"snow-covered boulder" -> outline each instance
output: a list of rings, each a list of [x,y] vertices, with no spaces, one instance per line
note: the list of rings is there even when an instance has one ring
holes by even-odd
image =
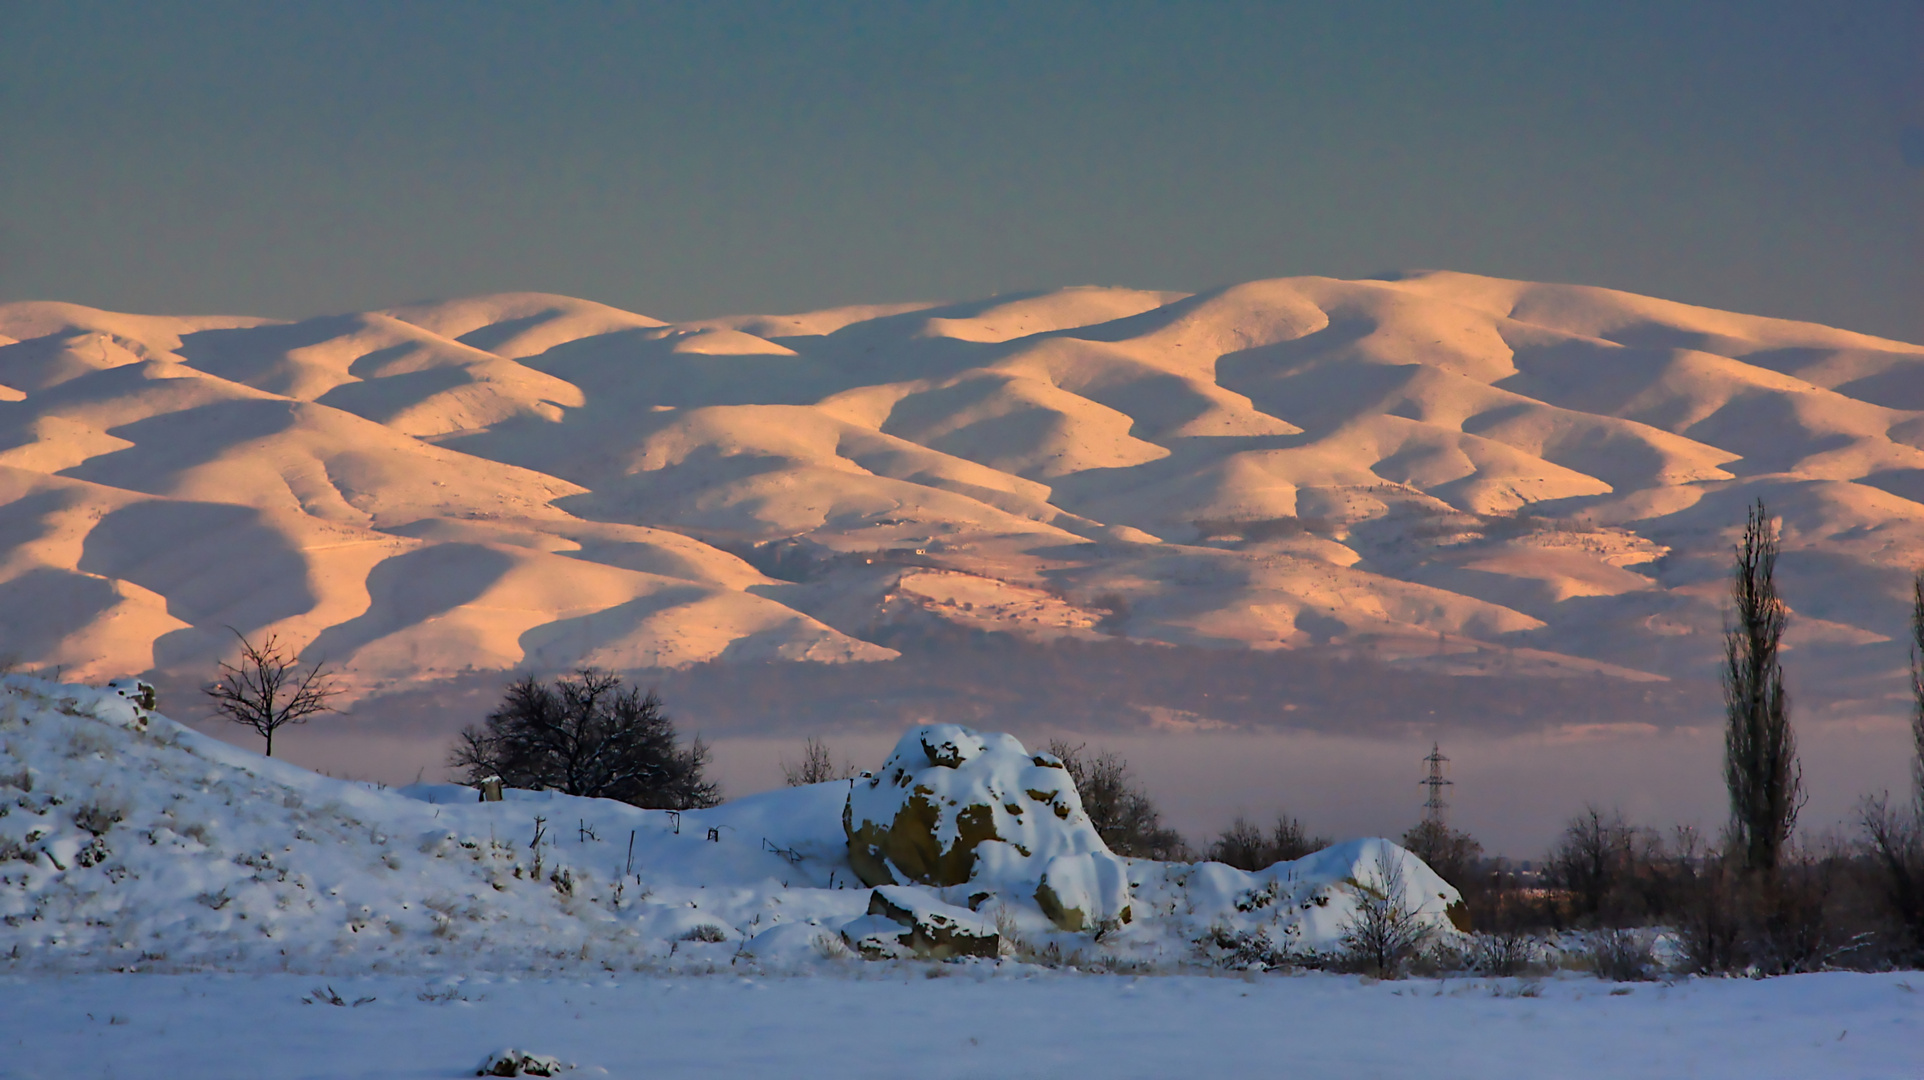
[[[892,934],[894,941],[915,955],[940,959],[958,956],[998,957],[1000,950],[1000,937],[994,925],[969,910],[944,903],[926,891],[915,887],[883,886],[873,890],[867,915],[887,920],[896,927]],[[849,940],[851,947],[862,953],[865,938],[890,932],[865,921],[861,940]]]
[[[977,732],[955,725],[929,725],[906,732],[880,770],[853,782],[843,816],[851,866],[864,883],[874,886],[918,884],[941,888],[965,886],[970,907],[980,907],[989,897],[1004,895],[1035,903],[1063,930],[1099,929],[1132,920],[1127,863],[1109,851],[1089,819],[1067,770],[1052,754],[1031,754],[1010,734]]]

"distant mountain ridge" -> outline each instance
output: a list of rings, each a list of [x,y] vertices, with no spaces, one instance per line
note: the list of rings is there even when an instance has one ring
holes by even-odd
[[[557,295],[508,294],[297,321],[128,315],[39,301],[0,308],[0,655],[79,678],[205,672],[241,632],[271,632],[339,666],[362,695],[483,673],[592,664],[630,671],[779,660],[837,663],[889,661],[905,626],[1046,640],[1119,638],[1213,649],[1332,649],[1434,673],[1594,677],[1629,683],[1700,677],[1716,662],[1729,538],[1756,497],[1781,515],[1799,678],[1873,712],[1900,695],[1908,574],[1924,560],[1924,347],[1803,323],[1720,312],[1607,290],[1431,272],[1390,280],[1276,279],[1186,295],[1117,288],[1073,288],[957,304],[893,305],[676,323]]]

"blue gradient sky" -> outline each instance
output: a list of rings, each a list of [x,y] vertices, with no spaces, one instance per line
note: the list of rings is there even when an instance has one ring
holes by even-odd
[[[492,290],[567,292],[670,319],[1098,283],[1190,290],[1263,276],[1437,267],[1619,288],[1924,341],[1924,3],[1845,3],[1078,4],[290,5],[31,4],[0,0],[0,299],[62,298],[115,309],[303,315]]]

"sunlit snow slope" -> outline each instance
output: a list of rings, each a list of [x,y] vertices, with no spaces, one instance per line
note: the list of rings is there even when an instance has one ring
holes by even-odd
[[[1108,635],[1238,649],[1330,645],[1446,671],[1668,678],[1715,664],[1727,547],[1749,501],[1762,496],[1785,523],[1784,579],[1805,664],[1868,700],[1897,691],[1908,572],[1924,558],[1924,348],[1809,324],[1725,313],[1607,290],[1427,272],[1393,280],[1280,279],[1189,295],[1082,287],[943,306],[864,307],[674,324],[558,295],[512,294],[285,323],[124,315],[53,302],[0,306],[0,653],[79,678],[207,669],[233,638],[270,631],[343,667],[363,691],[471,672],[593,663],[622,669],[775,658],[847,663],[891,658],[874,628],[914,618],[1036,638]]]

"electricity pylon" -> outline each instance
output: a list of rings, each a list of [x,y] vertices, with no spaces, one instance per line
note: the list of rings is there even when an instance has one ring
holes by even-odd
[[[1439,744],[1433,743],[1432,753],[1423,759],[1428,768],[1427,776],[1418,783],[1428,789],[1428,796],[1424,804],[1426,822],[1441,826],[1444,822],[1447,805],[1443,791],[1445,787],[1452,786],[1453,782],[1444,776],[1444,766],[1451,760],[1441,754]]]

